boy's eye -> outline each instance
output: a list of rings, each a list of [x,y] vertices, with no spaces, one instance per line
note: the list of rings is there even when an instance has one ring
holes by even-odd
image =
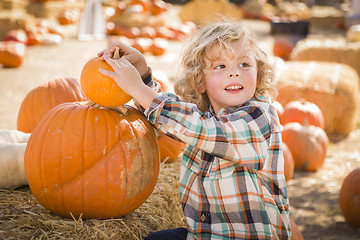
[[[241,67],[250,67],[250,64],[249,64],[245,62],[238,65]]]
[[[224,69],[225,67],[225,65],[221,64],[220,65],[216,65],[214,69]]]

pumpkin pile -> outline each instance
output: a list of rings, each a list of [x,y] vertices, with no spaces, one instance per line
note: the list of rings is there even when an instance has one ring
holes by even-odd
[[[119,1],[113,8],[115,13],[107,18],[107,32],[110,37],[109,41],[126,41],[128,45],[132,46],[141,52],[159,56],[164,54],[168,46],[168,40],[181,41],[187,38],[192,33],[196,26],[193,22],[185,20],[183,24],[179,19],[174,19],[174,14],[169,13],[172,7],[172,5],[161,0],[149,1],[151,0],[131,0],[127,1]]]
[[[280,106],[276,107],[282,112],[279,115],[280,122],[283,126],[282,132],[283,148],[285,163],[285,177],[287,181],[292,178],[293,168],[305,171],[316,171],[321,168],[325,160],[329,141],[328,137],[324,129],[324,117],[321,110],[316,104],[303,100],[296,100],[288,103],[283,107],[278,103]]]
[[[27,46],[40,45],[48,45],[61,43],[64,37],[61,27],[50,26],[48,22],[44,21],[40,21],[37,25],[23,29],[13,29],[8,31],[0,42],[0,65],[9,68],[14,68],[18,67],[23,63],[25,56]]]
[[[93,59],[84,65],[81,76],[81,87],[87,97],[94,101],[73,101],[60,104],[50,110],[40,121],[32,132],[27,145],[24,158],[26,177],[30,188],[37,201],[48,210],[61,216],[87,219],[92,218],[109,218],[123,216],[137,209],[150,195],[154,188],[158,177],[160,161],[159,150],[156,133],[152,126],[140,112],[134,108],[125,104],[131,99],[123,93],[115,92],[122,101],[111,108],[107,106],[111,99],[107,92],[111,92],[113,84],[103,84],[104,92],[100,92],[99,98],[93,98],[95,92],[99,93],[99,88],[94,82],[99,81],[106,81],[105,77],[99,80],[100,76],[94,74],[102,63]]]

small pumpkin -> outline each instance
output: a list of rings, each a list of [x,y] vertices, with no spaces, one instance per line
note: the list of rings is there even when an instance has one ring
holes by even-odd
[[[26,49],[26,45],[23,43],[16,41],[2,41],[4,42],[0,42],[0,64],[1,64],[5,67],[13,68],[18,67],[23,63],[25,56]]]
[[[27,182],[24,169],[24,154],[28,139],[29,139],[30,135],[16,130],[10,130],[2,129],[0,132],[0,189],[11,189],[27,185]]]
[[[80,84],[78,79],[67,77],[69,78],[57,78],[51,81],[45,83],[35,88],[28,93],[21,103],[17,118],[17,130],[22,131],[27,133],[31,133],[42,118],[49,110],[58,105],[65,102],[82,101],[87,99],[83,93],[81,89]]]
[[[317,126],[323,129],[325,128],[325,123],[324,116],[321,110],[315,103],[309,102],[303,99],[302,100],[298,100],[292,101],[288,103],[284,106],[284,110],[280,120],[282,125],[284,125],[289,122],[297,122],[301,124],[303,124],[305,120],[306,121],[308,125],[312,125]]]
[[[284,174],[286,182],[292,179],[294,172],[294,159],[290,150],[286,143],[282,142],[282,146],[284,159]]]
[[[109,107],[113,107],[120,106],[130,101],[132,97],[125,93],[116,83],[113,79],[100,73],[98,69],[101,68],[111,71],[113,71],[111,66],[104,60],[103,61],[100,57],[96,57],[89,60],[84,66],[81,73],[80,80],[81,87],[86,96],[92,101],[103,106]],[[119,51],[118,48],[114,53],[114,58],[120,58]]]
[[[281,38],[281,37],[275,39],[273,47],[273,55],[279,57],[284,60],[289,60],[291,54],[295,46],[293,42],[290,40],[285,38]]]
[[[25,31],[26,30],[20,29],[13,29],[8,31],[3,39],[3,41],[15,41],[20,42],[26,45],[28,42],[28,37]]]
[[[55,107],[43,118],[32,133],[27,145],[24,159],[26,176],[30,188],[37,201],[48,210],[61,216],[87,219],[92,218],[109,218],[123,216],[135,210],[149,197],[155,186],[159,171],[159,151],[154,129],[141,112],[129,106],[124,105],[122,112],[85,102],[68,102]]]
[[[28,37],[28,45],[38,45],[43,43],[45,36],[45,35],[49,33],[49,31],[47,28],[40,26],[33,26],[35,27],[26,28],[25,30]]]
[[[182,142],[174,139],[166,135],[163,134],[159,136],[157,140],[158,142],[160,154],[160,158],[161,162],[172,162],[179,158],[179,157],[183,152],[185,147],[185,143]]]
[[[168,9],[167,3],[162,0],[154,0],[151,5],[151,6],[150,10],[153,15],[159,15],[167,11]]]
[[[150,26],[142,26],[144,27],[140,27],[140,33],[139,37],[145,38],[149,38],[152,39],[156,37],[156,29],[155,31],[154,27]]]
[[[153,44],[153,40],[149,38],[145,38],[139,37],[137,38],[135,38],[131,46],[136,49],[140,52],[142,53],[146,53],[150,52],[151,45]]]
[[[291,122],[284,125],[282,132],[282,138],[283,142],[287,144],[293,156],[296,169],[308,171],[315,171],[319,169],[323,164],[326,158],[327,148],[329,140],[324,130],[319,127],[311,125],[302,125],[296,122]]]
[[[344,180],[341,187],[339,194],[339,204],[343,215],[348,223],[353,227],[360,228],[360,168],[357,168],[348,174]]]
[[[150,51],[153,55],[158,56],[159,56],[163,55],[168,47],[168,41],[166,39],[160,38],[155,38],[150,46],[149,52]]]

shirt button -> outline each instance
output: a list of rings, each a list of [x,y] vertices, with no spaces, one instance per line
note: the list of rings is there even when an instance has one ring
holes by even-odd
[[[203,213],[202,216],[200,218],[201,222],[204,222],[206,219],[206,217]]]

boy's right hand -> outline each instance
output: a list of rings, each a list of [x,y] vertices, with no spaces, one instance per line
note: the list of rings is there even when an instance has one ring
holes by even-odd
[[[137,70],[141,76],[145,75],[147,73],[148,69],[146,61],[143,55],[136,49],[128,45],[124,44],[120,42],[113,42],[115,43],[111,43],[109,47],[99,52],[97,55],[102,58],[105,56],[112,57],[117,46],[118,47],[119,47],[120,52],[120,57],[125,59],[131,63]]]

